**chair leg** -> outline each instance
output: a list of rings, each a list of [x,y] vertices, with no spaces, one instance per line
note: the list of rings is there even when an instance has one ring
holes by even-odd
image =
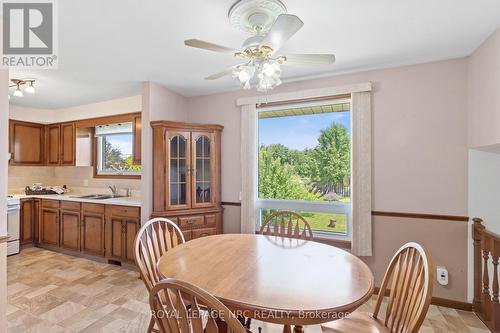
[[[294,328],[294,333],[304,333],[304,329],[303,326],[299,325],[295,325]]]
[[[157,330],[154,330],[155,321],[153,316],[151,316],[147,331],[147,333],[157,332],[155,331]]]

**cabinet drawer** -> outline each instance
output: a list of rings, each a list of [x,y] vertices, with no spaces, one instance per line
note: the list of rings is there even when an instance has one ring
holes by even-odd
[[[115,206],[109,205],[111,206],[106,206],[106,213],[108,213],[115,216],[128,217],[139,218],[140,216],[140,208],[136,207],[124,206]]]
[[[210,214],[212,215],[205,215],[205,226],[208,227],[215,227],[216,225],[216,215],[214,214]]]
[[[191,234],[192,239],[208,236],[215,235],[217,234],[217,232],[216,228],[204,228],[202,229],[196,229],[191,231],[192,235]]]
[[[60,204],[59,200],[56,200],[42,199],[42,207],[45,208],[54,208],[58,209]]]
[[[104,214],[105,210],[105,206],[100,204],[82,203],[82,211],[85,213],[91,213]]]
[[[180,228],[184,229],[185,228],[192,228],[201,227],[205,225],[205,223],[204,216],[200,215],[200,216],[179,217],[179,224]]]
[[[80,202],[62,201],[61,200],[60,207],[61,209],[65,210],[76,211],[80,211],[81,205],[81,203]]]

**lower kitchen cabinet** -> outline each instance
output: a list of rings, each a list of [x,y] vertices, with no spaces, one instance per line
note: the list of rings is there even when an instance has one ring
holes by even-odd
[[[30,199],[22,199],[20,202],[20,244],[22,245],[34,242],[35,229],[34,220],[35,212],[34,205],[34,201]]]
[[[33,237],[33,241],[35,244],[39,243],[40,231],[40,215],[41,203],[41,199],[40,199],[34,198],[36,199],[32,199],[33,207],[33,230],[34,232]]]
[[[52,249],[59,248],[125,263],[134,263],[134,245],[135,237],[140,227],[140,208],[136,207],[74,202],[48,199],[23,199],[21,206],[21,236],[24,244],[32,243],[50,247]]]
[[[86,254],[104,257],[105,255],[105,210],[104,205],[83,203],[82,205],[81,226],[81,251]]]
[[[40,243],[46,245],[59,247],[60,243],[59,230],[60,232],[59,223],[59,209],[51,207],[44,207],[45,201],[44,199],[42,202],[42,207],[40,217]]]
[[[140,227],[140,209],[135,207],[115,206],[106,206],[106,229],[105,233],[106,237],[106,256],[108,259],[117,260],[123,262],[134,263],[134,243],[135,237]]]
[[[63,248],[75,251],[80,251],[80,231],[81,203],[78,202],[62,201],[60,203],[60,247]]]

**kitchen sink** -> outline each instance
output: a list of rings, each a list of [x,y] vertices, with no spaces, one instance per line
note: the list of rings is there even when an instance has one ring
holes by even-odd
[[[118,195],[114,195],[98,194],[90,194],[92,195],[74,196],[74,198],[86,199],[101,200],[115,198],[120,198],[125,196]]]

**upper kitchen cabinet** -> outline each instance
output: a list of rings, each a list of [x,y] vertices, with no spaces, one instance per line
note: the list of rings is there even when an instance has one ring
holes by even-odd
[[[11,157],[10,162],[11,165],[44,165],[44,136],[45,130],[44,126],[45,125],[14,120],[10,120],[9,125],[9,136]]]
[[[59,165],[60,157],[60,151],[59,151],[61,136],[61,129],[59,123],[54,125],[47,125],[46,130],[47,162],[48,165]]]
[[[9,120],[9,136],[11,157],[10,162],[11,165],[34,165],[38,166],[45,165],[75,165],[76,151],[76,134],[74,122],[68,123],[46,125],[13,120]]]
[[[76,153],[76,132],[75,123],[69,123],[55,124],[47,125],[46,129],[47,165],[59,165],[68,166],[75,165]]]

